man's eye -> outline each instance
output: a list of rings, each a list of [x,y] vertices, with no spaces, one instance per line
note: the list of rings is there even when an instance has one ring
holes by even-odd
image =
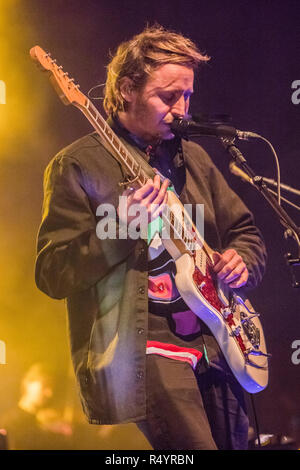
[[[165,94],[161,95],[161,98],[164,102],[169,103],[175,100],[176,98],[174,93],[167,93],[169,94]]]
[[[173,92],[171,93],[164,93],[160,95],[160,97],[164,103],[169,104],[175,103],[180,97],[182,95]],[[189,100],[191,94],[189,93],[187,93],[182,96],[184,96],[184,100],[187,101]]]

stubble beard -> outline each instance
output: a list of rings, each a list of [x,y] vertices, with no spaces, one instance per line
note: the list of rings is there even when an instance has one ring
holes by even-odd
[[[144,123],[144,126],[141,127],[140,138],[144,140],[145,142],[154,146],[159,144],[163,140],[170,140],[174,138],[174,134],[169,131],[167,136],[163,130],[158,130],[151,132],[151,130],[147,130],[147,124],[148,108],[143,99],[138,99],[136,103],[136,110],[135,117],[137,123]]]

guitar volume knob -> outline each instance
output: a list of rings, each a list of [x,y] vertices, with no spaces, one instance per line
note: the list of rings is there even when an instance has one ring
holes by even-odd
[[[226,307],[222,309],[221,308],[221,312],[224,318],[226,319],[232,312],[230,308],[231,307]]]

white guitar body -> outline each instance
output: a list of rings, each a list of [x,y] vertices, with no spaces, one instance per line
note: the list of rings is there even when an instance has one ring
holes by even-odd
[[[258,317],[250,318],[255,314],[249,301],[233,293],[230,311],[232,315],[229,323],[226,318],[228,312],[225,307],[223,313],[213,306],[201,292],[201,290],[193,280],[195,269],[194,259],[187,253],[177,258],[176,263],[177,272],[175,279],[176,285],[182,297],[191,310],[206,324],[211,331],[219,345],[233,373],[242,386],[250,393],[255,393],[261,391],[267,386],[268,380],[268,361],[264,336],[262,327]],[[230,304],[229,300],[219,282],[217,284],[217,293],[220,300],[226,307]],[[245,351],[241,347],[241,343],[245,347]],[[243,326],[248,325],[248,330]]]
[[[175,229],[170,237],[167,225],[162,230],[162,239],[164,246],[176,263],[176,273],[175,280],[177,288],[186,304],[209,328],[219,345],[231,370],[244,389],[251,393],[256,393],[264,389],[268,382],[268,356],[262,326],[257,314],[248,300],[218,280],[213,272],[211,256],[213,252],[201,236],[189,216],[180,205],[178,200],[174,194],[169,192],[168,197],[168,205],[171,209],[187,232],[191,233],[191,226],[195,243],[192,249],[185,249],[183,244],[184,236],[176,237],[178,224],[172,219]],[[168,212],[168,220],[170,220],[170,212]],[[182,218],[184,213],[184,223]]]

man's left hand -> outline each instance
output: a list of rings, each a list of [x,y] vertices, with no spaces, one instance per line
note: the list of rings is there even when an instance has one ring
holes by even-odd
[[[239,288],[245,285],[247,282],[249,275],[246,265],[243,260],[241,256],[233,249],[229,249],[221,254],[217,252],[213,252],[213,258],[214,264],[213,269],[219,279],[232,288]]]

